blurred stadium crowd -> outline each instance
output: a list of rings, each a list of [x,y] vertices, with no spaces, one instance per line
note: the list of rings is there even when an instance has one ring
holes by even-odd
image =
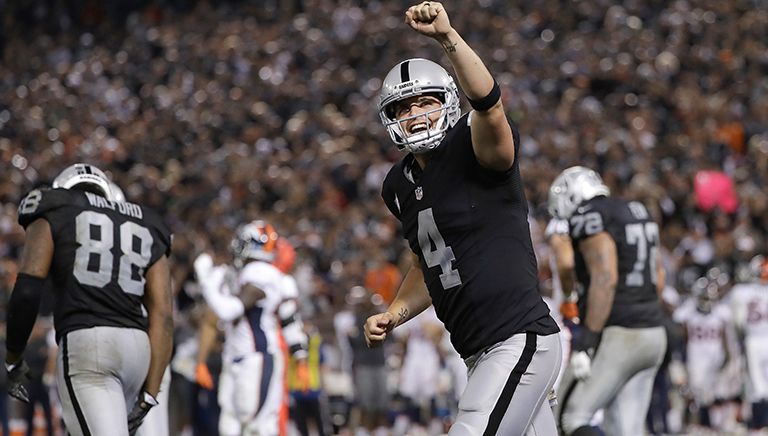
[[[391,346],[401,351],[373,357],[353,338],[362,316],[393,297],[407,248],[378,194],[382,179],[399,154],[390,143],[375,111],[382,75],[402,57],[440,58],[439,47],[405,32],[401,13],[411,2],[338,0],[246,1],[107,1],[71,0],[14,2],[0,0],[0,191],[0,291],[10,294],[24,234],[16,219],[16,205],[29,188],[51,180],[63,167],[78,160],[92,163],[109,172],[129,199],[160,210],[173,228],[177,334],[171,412],[174,431],[215,435],[215,395],[196,387],[192,370],[197,319],[202,302],[190,264],[204,248],[225,255],[235,225],[254,218],[269,220],[298,250],[295,269],[305,321],[324,339],[325,412],[337,429],[355,422],[405,429],[404,419],[420,423],[429,434],[449,421],[455,400],[455,356],[427,323]],[[581,164],[598,170],[615,195],[644,201],[661,225],[670,314],[692,296],[695,280],[707,274],[721,282],[711,300],[725,299],[733,283],[751,280],[749,262],[768,248],[768,4],[763,0],[627,0],[533,1],[471,0],[452,5],[455,24],[484,59],[502,87],[504,104],[521,132],[521,160],[541,274],[542,291],[549,294],[553,288],[544,231],[547,221],[546,192],[554,176],[566,166]],[[648,429],[656,433],[681,431],[707,422],[687,405],[701,404],[687,384],[682,326],[670,321],[670,364],[663,367]],[[390,400],[359,406],[350,376],[355,358],[386,373]],[[418,339],[435,357],[415,374],[438,374],[433,392],[404,381],[409,341]],[[747,381],[736,362],[723,397],[706,401],[745,401]],[[40,386],[50,385],[46,372],[45,324],[38,333]],[[734,425],[747,421],[739,406],[731,417],[708,425]],[[2,409],[18,419],[25,415],[4,399]]]

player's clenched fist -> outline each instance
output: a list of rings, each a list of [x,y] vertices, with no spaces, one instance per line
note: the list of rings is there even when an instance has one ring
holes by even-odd
[[[438,37],[447,34],[451,29],[449,18],[442,4],[437,2],[426,1],[416,5],[412,6],[405,12],[405,22],[415,30],[427,36]]]
[[[378,346],[386,339],[387,333],[393,329],[395,325],[394,315],[388,312],[384,312],[369,317],[364,325],[364,330],[366,341],[368,347],[374,347]]]

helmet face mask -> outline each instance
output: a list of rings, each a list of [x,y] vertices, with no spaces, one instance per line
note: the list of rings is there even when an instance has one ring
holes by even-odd
[[[53,188],[70,189],[79,185],[87,185],[91,188],[95,188],[96,192],[111,201],[116,201],[116,197],[111,187],[112,183],[106,175],[99,169],[92,165],[83,163],[76,163],[64,169],[54,180],[52,184]]]
[[[380,94],[379,113],[382,123],[399,149],[414,153],[424,153],[437,147],[445,136],[447,130],[455,125],[461,115],[458,89],[452,77],[439,65],[429,60],[416,58],[404,61],[394,67],[385,77]],[[441,103],[440,107],[418,114],[398,119],[393,107],[397,102],[421,95],[434,95]],[[413,135],[403,130],[403,123],[423,116],[428,128]],[[439,118],[433,123],[429,117],[435,113],[439,113]]]
[[[242,226],[237,230],[235,238],[231,242],[231,250],[234,257],[235,265],[240,268],[248,262],[252,260],[257,260],[271,263],[275,260],[278,235],[274,228],[269,224],[263,221],[256,220]]]
[[[610,190],[603,182],[599,175],[595,171],[585,167],[575,166],[566,169],[554,180],[549,190],[548,205],[548,211],[554,217],[562,219],[569,219],[581,203],[597,196],[606,196],[610,195]]]

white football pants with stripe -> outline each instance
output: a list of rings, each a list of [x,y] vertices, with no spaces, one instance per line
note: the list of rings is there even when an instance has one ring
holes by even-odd
[[[534,435],[547,436],[556,434],[556,424],[548,398],[559,372],[562,351],[558,333],[540,337],[533,333],[520,333],[465,360],[468,367],[468,383],[460,399],[456,421],[449,431],[449,436],[481,435],[485,436],[498,435],[511,436]]]
[[[146,332],[138,329],[110,327],[94,327],[68,332],[60,341],[57,360],[57,379],[64,420],[68,433],[73,436],[128,436],[127,414],[134,404],[146,378],[150,360],[150,344]]]
[[[599,409],[605,409],[604,433],[613,436],[635,436],[644,434],[644,424],[650,402],[655,375],[663,359],[666,349],[667,339],[664,327],[638,328],[628,328],[610,325],[603,330],[602,337],[591,364],[591,375],[583,380],[576,380],[570,368],[566,369],[558,394],[558,406],[556,413],[563,434],[568,435],[583,426],[589,426],[593,416]]]

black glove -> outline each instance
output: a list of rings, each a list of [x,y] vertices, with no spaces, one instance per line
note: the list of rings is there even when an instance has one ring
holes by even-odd
[[[140,394],[140,395],[128,416],[128,425],[129,435],[133,436],[141,425],[143,421],[150,409],[158,404],[157,400],[152,395],[145,391]]]
[[[585,326],[580,330],[580,334],[573,340],[572,348],[574,352],[584,351],[588,354],[590,358],[594,356],[594,353],[600,340],[600,333],[594,332]]]
[[[577,379],[582,380],[587,379],[591,374],[591,360],[594,355],[595,350],[599,342],[600,334],[592,331],[585,326],[581,330],[579,335],[574,340],[572,346],[572,351],[569,363],[570,368],[573,374]]]
[[[29,368],[25,360],[22,360],[14,364],[10,364],[6,363],[6,369],[8,373],[8,394],[20,401],[27,403],[30,403],[28,391],[22,384],[29,380],[28,371],[29,373]]]

